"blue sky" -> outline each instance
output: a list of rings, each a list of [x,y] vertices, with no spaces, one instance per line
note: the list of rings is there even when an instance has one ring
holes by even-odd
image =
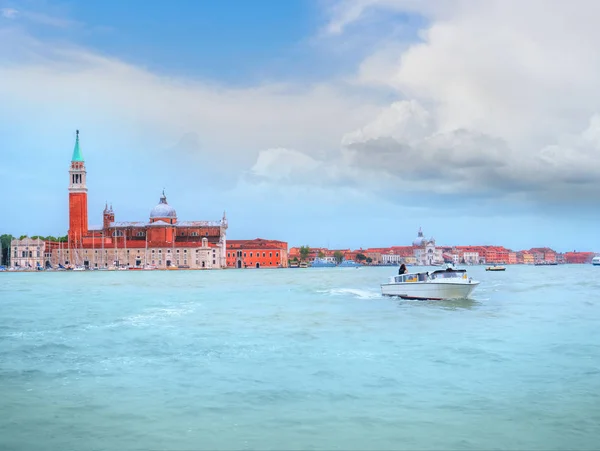
[[[162,73],[201,77],[221,82],[247,84],[262,74],[270,78],[270,71],[287,72],[283,66],[296,66],[295,60],[310,58],[310,54],[306,52],[303,40],[317,29],[316,5],[312,2],[290,1],[283,2],[265,1],[250,2],[234,1],[211,2],[205,1],[183,0],[173,3],[158,2],[150,3],[138,0],[124,2],[114,1],[104,2],[81,2],[73,5],[72,14],[85,23],[106,24],[100,32],[79,35],[79,43]]]
[[[600,209],[600,95],[595,88],[600,62],[590,43],[600,42],[600,34],[591,20],[599,6],[590,0],[577,11],[565,4],[549,10],[540,2],[450,0],[446,2],[399,0],[365,0],[246,1],[151,3],[138,1],[62,2],[35,0],[0,1],[0,178],[5,189],[1,234],[65,234],[67,226],[67,172],[76,129],[81,129],[81,144],[88,170],[90,225],[99,224],[105,200],[113,203],[118,220],[144,220],[164,188],[180,219],[219,219],[227,209],[231,238],[263,237],[316,246],[360,247],[410,244],[420,226],[441,244],[500,244],[515,249],[548,245],[560,250],[600,250],[600,235],[596,232]],[[564,34],[551,33],[559,24]]]

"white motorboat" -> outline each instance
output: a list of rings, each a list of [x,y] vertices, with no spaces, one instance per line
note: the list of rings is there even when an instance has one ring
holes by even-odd
[[[469,296],[479,283],[468,276],[466,270],[462,269],[455,269],[449,266],[445,269],[425,272],[403,274],[390,277],[389,282],[381,285],[382,294],[388,296],[397,296],[404,299],[423,300],[433,300],[464,299],[469,297]]]
[[[594,256],[592,260],[592,264],[595,266],[600,266],[600,256]]]

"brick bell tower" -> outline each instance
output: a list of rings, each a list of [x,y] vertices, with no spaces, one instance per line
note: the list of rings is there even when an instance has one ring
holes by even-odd
[[[82,237],[87,236],[88,228],[87,193],[85,163],[79,145],[79,129],[76,132],[76,140],[70,167],[69,174],[70,179],[69,186],[69,229],[68,236],[71,246],[76,246],[82,241]]]

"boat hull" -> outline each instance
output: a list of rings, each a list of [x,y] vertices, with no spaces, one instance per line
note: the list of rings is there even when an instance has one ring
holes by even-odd
[[[390,283],[381,285],[382,293],[385,296],[396,296],[404,299],[425,300],[434,300],[463,299],[467,299],[480,282],[474,282],[456,283],[432,283],[428,282],[422,283],[417,282],[409,283]]]

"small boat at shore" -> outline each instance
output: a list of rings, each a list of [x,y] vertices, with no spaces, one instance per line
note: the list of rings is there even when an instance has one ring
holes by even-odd
[[[592,265],[595,266],[600,266],[600,256],[594,256],[592,260]]]
[[[381,285],[382,295],[387,296],[396,296],[403,299],[416,300],[433,300],[466,299],[480,283],[467,276],[466,270],[462,269],[455,269],[449,266],[447,268],[433,271],[403,274],[390,277],[389,282]]]
[[[504,271],[507,269],[503,266],[499,266],[493,265],[494,266],[489,266],[484,270],[489,271]]]

